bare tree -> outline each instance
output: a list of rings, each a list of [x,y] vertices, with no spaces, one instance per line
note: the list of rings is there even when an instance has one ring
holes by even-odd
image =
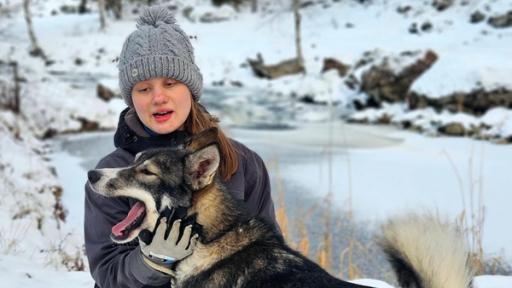
[[[106,2],[106,10],[110,10],[113,12],[114,16],[117,20],[120,20],[122,17],[122,1],[120,0],[105,0]]]
[[[29,53],[33,56],[36,57],[40,57],[44,60],[46,65],[49,65],[53,62],[48,59],[48,58],[42,49],[39,45],[33,29],[32,21],[32,17],[30,11],[30,0],[23,0],[23,6],[24,14],[30,41],[32,46],[32,47]]]
[[[87,0],[81,0],[78,8],[78,12],[79,14],[83,14],[87,12]]]
[[[100,24],[101,30],[104,30],[106,27],[106,20],[105,4],[105,0],[98,0],[98,7],[100,20]]]
[[[20,79],[18,75],[18,63],[14,61],[10,63],[9,63],[12,68],[13,73],[14,89],[14,97],[12,105],[12,111],[17,114],[21,113],[20,112],[20,87],[19,82],[20,84]]]
[[[252,0],[251,3],[251,11],[252,13],[256,13],[258,9],[258,0]]]
[[[293,6],[295,25],[295,35],[296,53],[297,59],[299,66],[303,67],[304,65],[304,61],[302,52],[301,41],[301,16],[299,12],[300,4],[300,0],[293,0]]]
[[[16,114],[20,114],[20,83],[21,79],[18,74],[18,64],[15,60],[4,64],[0,59],[0,75],[12,73],[12,79],[0,79],[0,108],[10,110]]]

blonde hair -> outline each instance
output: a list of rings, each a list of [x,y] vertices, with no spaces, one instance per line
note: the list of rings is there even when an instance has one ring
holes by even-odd
[[[190,134],[196,134],[206,129],[213,127],[218,128],[218,140],[221,158],[219,170],[221,178],[225,181],[229,180],[238,168],[239,163],[237,151],[231,142],[219,126],[219,119],[211,115],[204,106],[195,101],[192,101],[191,110],[184,124],[185,131]]]

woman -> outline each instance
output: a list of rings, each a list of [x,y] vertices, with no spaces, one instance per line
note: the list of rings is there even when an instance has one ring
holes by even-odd
[[[119,74],[121,93],[128,107],[121,113],[117,130],[114,137],[116,150],[105,157],[97,164],[96,168],[116,168],[130,165],[138,152],[151,148],[179,145],[188,136],[218,125],[216,119],[210,116],[198,102],[202,88],[202,76],[194,61],[193,49],[188,37],[175,22],[174,18],[166,8],[153,7],[146,10],[137,22],[137,29],[129,35],[124,44],[119,61]],[[112,228],[121,222],[135,202],[131,199],[117,198],[104,198],[95,193],[86,184],[85,205],[85,246],[91,272],[97,287],[169,287],[170,277],[158,271],[149,255],[151,252],[160,256],[160,260],[177,261],[192,253],[193,245],[190,233],[184,233],[178,244],[155,237],[149,246],[144,245],[140,246],[137,241],[122,246],[113,244],[110,238]],[[236,197],[245,201],[252,214],[264,218],[278,230],[270,191],[269,178],[264,163],[258,155],[240,143],[227,138],[219,129],[218,141],[222,159],[219,170],[221,179],[230,192],[234,193]],[[179,228],[179,222],[172,226],[171,235]]]

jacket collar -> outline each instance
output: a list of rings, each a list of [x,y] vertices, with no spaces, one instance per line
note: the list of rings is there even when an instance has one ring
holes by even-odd
[[[141,151],[153,148],[174,147],[183,144],[188,135],[185,131],[177,131],[167,134],[151,136],[144,130],[143,125],[140,121],[133,108],[128,107],[120,113],[118,126],[114,136],[114,141],[115,147],[124,149],[134,155]]]

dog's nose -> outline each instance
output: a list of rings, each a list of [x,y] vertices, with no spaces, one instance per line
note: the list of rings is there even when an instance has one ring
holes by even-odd
[[[89,171],[88,172],[88,178],[91,184],[93,184],[95,183],[101,178],[101,174],[95,170],[91,170]]]

